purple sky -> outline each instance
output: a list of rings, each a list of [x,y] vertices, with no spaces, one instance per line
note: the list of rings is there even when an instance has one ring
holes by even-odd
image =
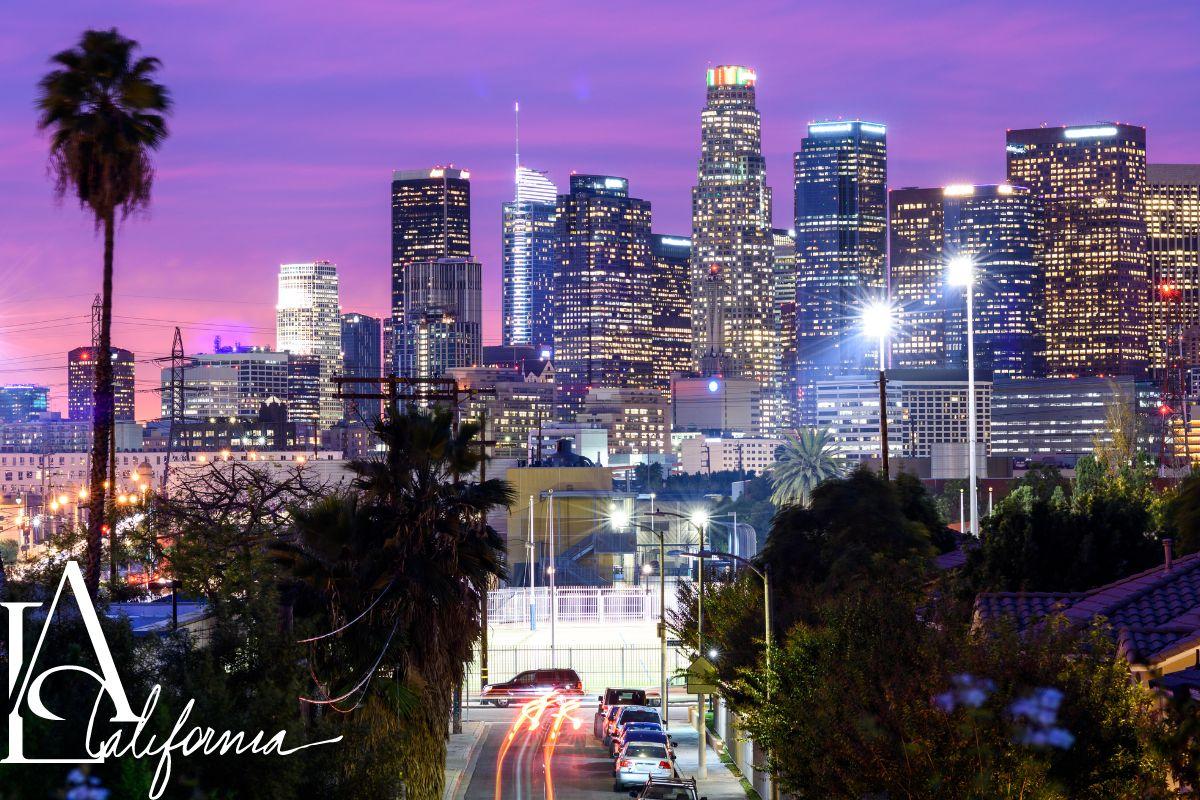
[[[83,28],[116,26],[165,63],[162,78],[177,99],[171,137],[159,156],[153,211],[123,225],[118,234],[115,341],[145,359],[169,352],[172,323],[182,321],[188,350],[208,349],[213,336],[265,344],[273,340],[275,276],[278,263],[326,257],[340,265],[343,309],[383,315],[389,303],[389,170],[452,163],[472,170],[474,248],[485,267],[486,342],[499,339],[500,203],[512,194],[512,101],[522,101],[522,162],[548,171],[562,189],[571,170],[626,175],[633,194],[652,200],[656,231],[688,235],[705,67],[725,62],[756,67],[765,148],[779,226],[791,224],[791,156],[812,118],[860,117],[888,124],[892,186],[1002,180],[1004,128],[1115,119],[1147,126],[1151,161],[1200,161],[1200,5],[1192,0],[1136,4],[1123,0],[987,1],[623,2],[321,2],[262,0],[252,2],[29,0],[6,7],[0,40],[0,382],[36,381],[52,386],[52,407],[63,408],[66,349],[89,342],[89,302],[99,286],[100,247],[87,217],[70,202],[56,206],[45,172],[45,141],[35,130],[34,88],[50,54],[74,44]],[[157,416],[157,366],[139,365],[138,417]]]

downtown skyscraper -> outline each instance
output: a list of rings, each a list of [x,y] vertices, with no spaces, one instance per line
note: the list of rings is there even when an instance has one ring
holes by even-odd
[[[650,244],[653,264],[651,281],[652,319],[652,334],[654,354],[655,382],[660,388],[669,387],[672,376],[692,371],[692,341],[691,246],[689,238],[651,233]]]
[[[894,368],[925,367],[966,369],[966,288],[948,284],[948,262],[955,257],[970,257],[978,270],[974,288],[976,368],[1002,377],[1029,378],[1044,376],[1043,351],[1041,254],[1043,221],[1040,204],[1027,188],[1005,184],[980,185],[958,184],[940,188],[904,188],[890,191],[890,297],[898,310],[898,325],[891,352]]]
[[[701,375],[751,378],[778,397],[780,349],[773,298],[772,192],[766,181],[766,169],[761,147],[761,120],[756,104],[756,71],[742,66],[721,66],[708,69],[706,103],[701,115],[701,148],[697,183],[692,192],[691,288],[693,301],[693,360]]]
[[[502,338],[505,346],[528,346],[542,348],[551,345],[553,338],[553,321],[551,316],[550,293],[556,261],[556,187],[543,173],[517,165],[514,200],[503,204]]]
[[[391,242],[392,246],[391,315],[385,324],[384,339],[385,362],[389,369],[399,374],[396,345],[396,325],[405,303],[403,273],[407,265],[419,261],[429,262],[442,258],[470,259],[471,255],[470,175],[467,170],[439,166],[427,169],[399,170],[393,173],[391,186],[392,206]]]
[[[1045,284],[1046,371],[1055,378],[1076,375],[1143,375],[1149,364],[1150,301],[1151,291],[1146,235],[1146,161],[1145,128],[1105,122],[1097,125],[1008,130],[1006,144],[1008,180],[1011,184],[1028,187],[1043,206],[1045,218],[1045,247],[1041,255]]]
[[[597,175],[571,175],[569,193],[558,198],[557,214],[558,264],[553,280],[552,301],[554,322],[555,376],[558,388],[557,417],[571,422],[583,408],[583,399],[592,388],[666,388],[657,373],[654,348],[653,259],[651,248],[651,203],[629,196],[626,178]]]
[[[381,319],[358,313],[348,313],[341,316],[341,342],[344,374],[348,376],[359,376],[369,378],[379,378],[382,374],[381,351]],[[350,422],[363,421],[369,424],[381,417],[382,407],[381,401],[370,399],[347,399],[343,402],[345,419]],[[353,393],[370,393],[379,391],[378,382],[377,383],[349,384],[344,388]]]
[[[318,393],[318,422],[323,427],[331,426],[341,419],[343,410],[332,378],[342,371],[341,324],[339,301],[339,280],[336,266],[328,261],[280,264],[276,312],[276,345],[278,350],[317,359],[319,380]]]
[[[95,374],[98,359],[95,347],[86,346],[73,349],[67,353],[68,381],[68,417],[72,420],[92,421],[94,412]],[[114,418],[116,422],[133,422],[135,413],[135,358],[132,352],[123,348],[111,347],[114,393]]]
[[[877,366],[876,347],[858,334],[859,312],[865,303],[884,298],[887,245],[887,130],[880,124],[855,120],[811,123],[794,159],[794,198],[796,250],[796,365],[802,398],[801,417],[810,423],[812,410],[811,388],[814,381]]]
[[[1148,164],[1146,208],[1149,267],[1153,287],[1151,324],[1150,359],[1155,370],[1164,368],[1169,361],[1167,350],[1170,342],[1171,357],[1178,357],[1181,334],[1190,331],[1194,339],[1200,320],[1200,164]]]
[[[401,273],[400,292],[403,304],[394,315],[397,377],[418,379],[448,378],[450,369],[475,366],[482,363],[482,270],[480,262],[467,258],[438,258],[407,263]]]

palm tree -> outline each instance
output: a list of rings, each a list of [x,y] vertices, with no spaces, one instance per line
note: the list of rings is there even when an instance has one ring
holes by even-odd
[[[139,43],[124,37],[115,28],[107,31],[86,30],[77,47],[60,52],[50,60],[56,68],[39,81],[38,129],[50,131],[49,166],[59,199],[71,192],[94,217],[96,229],[103,228],[104,256],[102,287],[102,311],[95,372],[93,443],[91,456],[86,578],[89,589],[95,596],[99,585],[102,527],[104,523],[104,484],[114,420],[114,395],[111,356],[112,293],[115,216],[119,208],[123,218],[149,204],[154,171],[149,152],[158,148],[167,136],[165,117],[172,105],[168,91],[153,80],[161,61],[151,57],[134,57]]]
[[[351,466],[357,476],[351,490],[304,509],[295,509],[296,537],[278,549],[300,586],[325,610],[332,634],[314,641],[313,665],[326,695],[312,702],[359,714],[359,719],[389,720],[382,723],[398,759],[406,797],[431,800],[442,797],[447,729],[453,689],[461,685],[464,669],[481,634],[481,608],[489,581],[503,577],[504,540],[485,522],[488,511],[512,503],[513,491],[505,480],[471,480],[480,463],[476,424],[455,426],[450,412],[413,411],[380,423],[376,429],[388,449],[381,460],[356,462]],[[388,707],[405,713],[387,716]]]
[[[813,490],[824,481],[841,476],[845,467],[833,448],[832,440],[827,430],[815,428],[805,428],[788,435],[776,453],[776,462],[772,469],[771,480],[773,491],[770,501],[778,507],[794,504],[808,505]]]

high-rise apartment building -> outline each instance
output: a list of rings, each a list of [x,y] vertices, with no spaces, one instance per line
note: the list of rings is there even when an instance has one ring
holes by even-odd
[[[435,167],[429,169],[393,171],[392,181],[392,313],[385,326],[385,361],[394,371],[396,354],[394,329],[400,324],[399,316],[404,306],[402,273],[407,264],[419,261],[429,262],[442,258],[470,259],[471,255],[470,200],[469,171],[450,167]]]
[[[381,352],[381,319],[357,313],[348,313],[341,316],[341,343],[344,375],[377,378],[382,375]],[[382,415],[382,406],[380,400],[366,399],[344,399],[344,418],[349,421],[362,421],[371,423]],[[375,393],[379,391],[379,383],[351,383],[343,386],[344,391],[350,393]]]
[[[279,350],[297,355],[317,357],[320,365],[319,406],[319,423],[323,428],[333,424],[342,418],[342,404],[338,398],[332,378],[342,372],[341,339],[341,322],[339,304],[339,284],[336,266],[327,260],[304,263],[282,264],[279,271],[276,313],[276,345]]]
[[[72,420],[92,421],[94,408],[95,374],[97,363],[96,349],[91,347],[79,347],[68,352],[68,417]],[[112,347],[110,356],[113,370],[115,422],[132,422],[134,418],[134,353],[122,348]]]
[[[287,381],[288,391],[286,400],[288,408],[288,419],[295,422],[310,423],[323,429],[329,426],[320,423],[322,408],[321,389],[323,385],[321,377],[322,369],[322,359],[316,355],[289,354],[287,363],[288,371]]]
[[[773,281],[772,197],[761,148],[761,120],[756,104],[756,72],[751,68],[729,65],[707,70],[706,104],[701,114],[701,149],[697,183],[692,192],[692,242],[691,279],[693,303],[693,358],[700,373],[748,377],[776,392],[780,346],[775,324]]]
[[[961,184],[938,189],[897,189],[889,193],[891,250],[890,269],[890,294],[900,316],[892,347],[893,363],[898,367],[940,367],[966,369],[965,288],[947,284],[947,263],[955,257],[971,257],[978,273],[974,286],[976,368],[1000,376],[1028,378],[1042,376],[1042,281],[1041,277],[1042,215],[1038,201],[1027,188],[1007,184],[985,185]]]
[[[885,292],[885,267],[887,240],[887,138],[885,125],[855,120],[811,123],[794,159],[796,259],[796,315],[797,365],[802,390],[811,390],[812,381],[877,365],[877,346],[859,334],[859,313],[864,304],[882,298]],[[811,402],[802,403],[802,415],[811,421]]]
[[[49,391],[48,387],[29,384],[0,385],[0,423],[12,423],[29,421],[48,411],[48,401]]]
[[[1146,206],[1148,252],[1151,281],[1153,285],[1150,360],[1155,369],[1162,369],[1167,363],[1167,343],[1170,338],[1176,358],[1183,332],[1193,332],[1200,323],[1200,164],[1148,164]],[[1185,366],[1194,364],[1190,358],[1183,358]]]
[[[515,200],[503,204],[502,336],[504,345],[541,347],[551,345],[553,338],[553,322],[551,317],[550,294],[556,260],[555,216],[557,199],[557,188],[542,172],[517,166]]]
[[[396,375],[407,378],[446,378],[450,369],[479,365],[482,357],[482,286],[480,262],[465,258],[439,258],[435,260],[406,263],[400,274],[400,296],[404,302],[395,315]]]
[[[662,389],[668,389],[672,375],[690,372],[692,368],[692,305],[690,272],[691,244],[687,237],[650,234],[650,248],[653,261],[651,291],[655,384]]]
[[[1146,240],[1146,152],[1144,127],[1104,122],[1098,125],[1008,130],[1006,149],[1009,182],[1028,187],[1044,207],[1046,236],[1042,259],[1045,284],[1045,319],[1047,372],[1054,376],[1116,374],[1144,375],[1149,362],[1150,305],[1151,289]]]
[[[571,175],[569,194],[559,196],[557,210],[558,264],[553,283],[555,373],[558,386],[557,413],[563,421],[573,421],[589,389],[601,387],[665,388],[658,376],[654,357],[653,260],[651,249],[651,203],[629,196],[626,178],[595,175]]]

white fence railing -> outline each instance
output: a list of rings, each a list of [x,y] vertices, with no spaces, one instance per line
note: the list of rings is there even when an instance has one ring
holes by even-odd
[[[557,622],[563,624],[606,624],[656,621],[659,617],[659,586],[655,583],[632,587],[557,587],[554,592],[557,609]],[[550,587],[541,586],[531,590],[527,588],[507,588],[490,591],[488,597],[488,625],[529,625],[533,620],[539,625],[550,622],[552,606]],[[666,588],[667,612],[674,610],[676,603],[676,587],[674,581],[668,581]]]
[[[638,646],[613,643],[602,646],[545,648],[513,647],[489,648],[489,681],[494,682],[509,680],[524,670],[555,668],[568,668],[577,671],[587,694],[595,694],[607,687],[623,687],[657,689],[661,678],[661,651],[659,646]],[[465,677],[468,699],[476,694],[481,685],[479,648],[466,668]],[[668,648],[667,677],[675,676],[688,666],[689,660],[676,646]]]

